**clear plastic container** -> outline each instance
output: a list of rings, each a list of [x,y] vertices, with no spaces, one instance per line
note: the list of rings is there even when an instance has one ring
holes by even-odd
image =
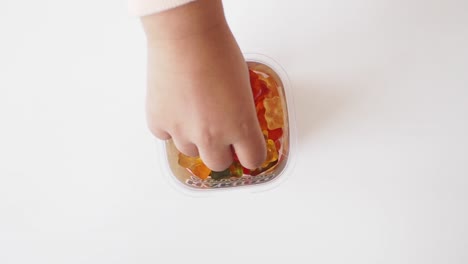
[[[178,164],[178,152],[171,140],[160,143],[163,173],[168,179],[171,185],[183,192],[190,195],[206,195],[218,193],[224,193],[244,191],[252,192],[256,192],[268,190],[277,186],[287,178],[292,173],[296,143],[296,128],[293,97],[287,74],[279,64],[269,57],[260,54],[246,53],[244,55],[250,69],[259,72],[264,73],[272,77],[277,82],[279,95],[283,109],[284,124],[283,129],[282,141],[277,164],[271,168],[255,176],[247,175],[240,177],[233,177],[217,180],[210,178],[203,180],[195,176],[190,172]]]

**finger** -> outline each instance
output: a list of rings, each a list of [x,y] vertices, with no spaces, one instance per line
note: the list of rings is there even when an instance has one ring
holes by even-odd
[[[231,148],[229,145],[221,145],[213,147],[200,147],[199,145],[199,150],[200,156],[203,161],[207,167],[214,171],[223,171],[227,169],[233,162],[233,158]]]
[[[151,128],[150,126],[150,130],[153,135],[158,138],[162,140],[167,140],[171,139],[171,135],[167,132],[163,130],[155,128]]]
[[[252,170],[260,167],[265,162],[267,153],[266,152],[266,147],[265,140],[263,135],[259,129],[255,129],[255,130],[233,145],[234,150],[241,164],[245,167]]]
[[[174,144],[179,151],[184,154],[191,157],[195,157],[199,156],[199,154],[198,149],[196,145],[190,142],[182,140],[179,138],[173,138],[173,140]]]

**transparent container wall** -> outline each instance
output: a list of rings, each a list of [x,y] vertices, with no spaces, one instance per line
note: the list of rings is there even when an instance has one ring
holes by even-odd
[[[247,58],[248,65],[249,69],[254,71],[258,74],[263,74],[263,76],[270,76],[276,83],[278,88],[278,92],[283,110],[283,133],[280,138],[281,142],[281,146],[278,152],[278,160],[275,165],[255,176],[244,174],[240,177],[230,177],[217,180],[210,177],[203,179],[193,175],[189,170],[179,165],[178,161],[179,157],[179,152],[171,140],[165,142],[165,148],[169,170],[172,177],[181,185],[193,190],[204,190],[217,189],[234,188],[253,185],[264,184],[268,183],[281,176],[288,162],[290,147],[290,134],[289,111],[287,103],[285,90],[290,88],[285,86],[283,81],[278,72],[280,68],[276,66],[276,71],[263,60],[254,58],[251,59]],[[283,77],[286,78],[285,73],[281,72]]]

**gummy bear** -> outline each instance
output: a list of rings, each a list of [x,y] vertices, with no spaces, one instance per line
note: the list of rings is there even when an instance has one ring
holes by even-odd
[[[211,170],[202,163],[199,163],[195,165],[188,169],[191,173],[200,178],[203,180],[207,179],[210,175],[211,174]]]
[[[271,98],[277,96],[279,96],[278,86],[276,82],[273,77],[269,76],[267,78],[259,77],[261,81],[265,82],[266,86],[267,84],[268,92],[266,93],[266,97],[268,98]]]
[[[223,171],[217,171],[219,172],[213,171],[212,171],[210,175],[212,179],[218,180],[231,177],[242,177],[244,173],[244,169],[240,163],[235,161],[230,167]]]
[[[268,138],[274,141],[275,141],[280,138],[282,137],[283,133],[283,132],[282,128],[276,128],[278,129],[270,130],[268,132]]]
[[[269,130],[272,130],[284,127],[283,111],[280,97],[276,96],[272,98],[267,98],[263,101],[265,109],[265,118]]]
[[[249,75],[251,83],[252,85],[254,82],[254,81],[259,79],[259,78],[258,74],[254,71],[250,69],[249,70]]]
[[[234,162],[229,168],[231,176],[238,177],[242,177],[243,175],[243,169],[242,165],[238,162]]]
[[[212,179],[217,180],[226,179],[224,178],[229,178],[231,175],[230,169],[229,168],[223,171],[218,172],[216,171],[212,171],[210,175]]]
[[[266,143],[267,143],[267,157],[265,161],[262,165],[262,169],[263,168],[269,165],[270,163],[275,161],[278,160],[278,152],[274,141],[270,139],[268,139]]]
[[[277,160],[275,161],[274,161],[265,165],[264,167],[251,171],[250,174],[252,176],[256,176],[262,173],[263,172],[268,170],[273,167],[277,164],[278,164],[278,160]]]
[[[281,147],[281,139],[279,139],[275,141],[275,145],[277,150],[280,151]]]
[[[259,77],[257,73],[249,69],[250,81],[251,86],[254,98],[260,93],[259,86],[260,88],[260,81]]]
[[[265,97],[270,91],[267,86],[266,82],[262,80],[259,83],[259,87],[257,88],[259,92],[258,92],[256,96],[254,96],[254,101],[257,102],[263,101]]]
[[[181,153],[179,153],[179,159],[178,161],[179,165],[188,170],[194,175],[202,179],[207,179],[211,172],[211,171],[202,161],[199,157],[193,157],[187,156]]]
[[[270,90],[267,83],[264,79],[260,78],[258,74],[255,72],[251,70],[249,70],[250,80],[253,96],[255,103],[261,102],[270,91]]]
[[[257,116],[260,126],[262,130],[267,130],[268,128],[267,120],[266,119],[265,115],[266,111],[263,105],[263,102],[259,102],[261,103],[257,104]]]
[[[201,160],[201,159],[197,157],[193,157],[187,156],[181,153],[179,153],[179,157],[178,162],[179,165],[185,168],[189,168],[194,165],[202,161]]]

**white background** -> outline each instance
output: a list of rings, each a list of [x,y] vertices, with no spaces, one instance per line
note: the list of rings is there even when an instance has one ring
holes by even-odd
[[[243,50],[263,53],[276,59],[289,73],[296,102],[298,141],[295,170],[286,182],[270,192],[194,199],[172,189],[161,173],[155,141],[146,129],[144,114],[145,42],[138,20],[128,17],[125,1],[0,0],[0,264],[29,263],[205,263],[468,263],[468,31],[467,0],[315,0],[311,1],[225,0],[225,6],[229,22]]]

